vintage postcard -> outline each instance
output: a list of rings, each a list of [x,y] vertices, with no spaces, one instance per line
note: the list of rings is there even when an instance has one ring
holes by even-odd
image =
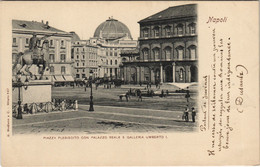
[[[154,1],[68,2],[44,2],[0,2],[0,34],[1,113],[1,136],[2,166],[129,166],[216,165],[259,165],[259,6],[259,1],[206,2],[202,1]]]

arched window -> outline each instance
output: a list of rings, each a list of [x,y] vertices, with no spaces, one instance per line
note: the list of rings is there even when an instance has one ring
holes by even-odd
[[[125,58],[126,57],[122,58],[122,62],[126,62],[128,60]]]
[[[164,49],[165,53],[166,60],[170,60],[171,58],[171,47],[168,46]]]
[[[177,35],[183,35],[183,24],[178,24],[176,28],[177,28]]]
[[[189,57],[191,60],[195,60],[197,56],[195,55],[197,55],[196,50],[196,46],[195,45],[191,45],[188,49],[189,49]]]
[[[115,60],[115,65],[117,65],[117,60]]]
[[[143,60],[148,60],[148,55],[149,57],[148,50],[149,52],[148,48],[144,48],[143,51]]]
[[[110,60],[110,65],[112,65],[112,60]]]
[[[194,23],[192,23],[188,25],[189,29],[189,33],[193,35],[196,34],[196,24]]]
[[[157,47],[153,49],[154,56],[155,60],[160,60],[159,48]]]
[[[106,64],[108,65],[108,60],[106,60]]]
[[[180,72],[180,80],[182,81],[184,78],[184,71],[181,67]]]
[[[180,46],[179,45],[176,49],[177,53],[177,59],[182,60],[184,56],[184,47]]]

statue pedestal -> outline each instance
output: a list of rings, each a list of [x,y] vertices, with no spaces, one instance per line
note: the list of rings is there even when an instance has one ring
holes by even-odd
[[[51,80],[36,80],[32,81],[29,81],[27,88],[25,87],[27,86],[22,86],[20,89],[20,96],[22,103],[22,104],[31,103],[42,103],[51,102],[51,89],[52,85]],[[13,88],[12,95],[12,99],[14,104],[17,104],[18,100],[18,89],[19,89],[14,83]]]

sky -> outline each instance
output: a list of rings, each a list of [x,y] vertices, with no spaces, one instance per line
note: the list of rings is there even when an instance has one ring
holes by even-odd
[[[4,2],[3,8],[2,12],[10,19],[14,19],[32,21],[32,20],[42,22],[40,21],[44,20],[44,22],[48,21],[50,26],[54,27],[61,30],[68,32],[73,31],[77,33],[81,39],[88,39],[94,35],[95,30],[102,22],[106,21],[109,17],[113,16],[113,18],[118,20],[125,24],[129,29],[131,33],[133,38],[136,39],[139,37],[139,25],[137,22],[145,18],[163,10],[169,7],[184,4],[188,4],[191,2],[169,1],[161,1],[157,2],[153,1],[147,2],[143,2],[119,1],[103,2],[105,1],[93,2],[94,1],[86,2],[81,1],[75,2],[50,2],[52,1],[44,2],[36,2],[28,1],[26,2]]]

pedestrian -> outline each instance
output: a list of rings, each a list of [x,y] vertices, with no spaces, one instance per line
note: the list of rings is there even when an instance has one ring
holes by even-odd
[[[151,82],[149,82],[149,86],[151,89]]]
[[[128,91],[125,95],[126,100],[128,103]]]
[[[166,96],[170,95],[169,94],[169,91],[167,89],[166,91]]]
[[[192,121],[195,122],[196,112],[194,107],[192,107]]]
[[[185,121],[188,122],[189,120],[189,107],[187,106],[185,110]]]
[[[187,103],[189,103],[190,94],[189,87],[187,87],[185,98],[187,99]]]
[[[162,88],[161,93],[161,97],[164,97],[164,92]]]

